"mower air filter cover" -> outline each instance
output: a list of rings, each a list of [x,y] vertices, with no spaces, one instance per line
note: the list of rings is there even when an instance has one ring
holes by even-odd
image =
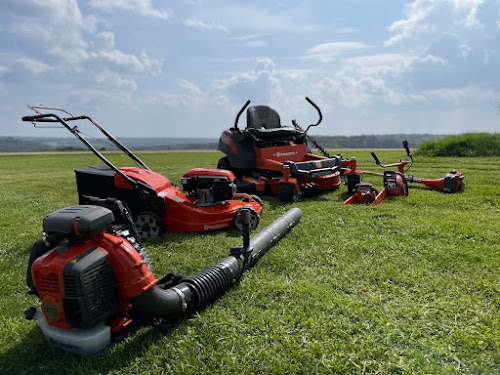
[[[63,208],[46,216],[43,222],[43,231],[48,234],[56,234],[68,238],[77,239],[88,238],[96,235],[114,222],[114,216],[111,210],[104,207],[87,205],[80,205]]]

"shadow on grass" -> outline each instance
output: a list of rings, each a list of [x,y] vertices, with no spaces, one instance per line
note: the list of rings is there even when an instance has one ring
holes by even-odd
[[[166,328],[143,327],[137,329],[117,343],[99,353],[92,355],[82,355],[63,351],[52,346],[47,343],[38,325],[33,322],[33,328],[20,342],[4,353],[0,354],[0,373],[5,374],[88,374],[99,374],[112,372],[129,367],[131,363],[144,356],[156,342],[172,335],[181,323],[189,318],[189,316],[174,322]]]

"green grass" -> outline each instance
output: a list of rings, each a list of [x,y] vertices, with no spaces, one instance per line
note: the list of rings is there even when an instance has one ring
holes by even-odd
[[[426,142],[418,147],[416,155],[422,155],[434,157],[437,156],[447,156],[451,157],[456,156],[460,157],[495,156],[500,156],[500,133],[466,133],[461,135],[451,136]]]
[[[299,207],[305,212],[300,224],[265,255],[257,265],[245,273],[242,280],[217,301],[202,311],[181,319],[169,328],[144,328],[101,354],[85,357],[57,350],[47,344],[37,324],[23,319],[23,310],[38,303],[35,298],[26,294],[25,273],[31,244],[40,236],[42,218],[48,213],[77,202],[74,168],[97,163],[94,155],[0,156],[0,374],[278,374],[496,374],[500,373],[500,195],[500,158],[439,158],[419,157],[410,172],[420,177],[440,177],[454,167],[465,174],[467,186],[463,194],[447,195],[412,185],[408,197],[391,198],[378,207],[361,205],[341,206],[347,196],[345,187],[286,206],[273,197],[265,197],[261,226],[267,225],[291,207]],[[230,247],[242,243],[236,229],[207,234],[170,233],[145,245],[154,263],[155,276],[160,277],[169,272],[193,273],[227,256]],[[214,167],[221,155],[216,153],[167,153],[163,154],[144,154],[152,167],[179,184],[182,174],[194,167]],[[357,156],[360,168],[376,170],[369,152],[347,151],[344,156]],[[378,155],[385,163],[402,157],[401,151],[379,151]],[[124,157],[110,153],[109,158],[120,165],[130,165]],[[372,175],[368,180],[380,188],[382,182]],[[154,162],[166,165],[170,170],[156,168]]]

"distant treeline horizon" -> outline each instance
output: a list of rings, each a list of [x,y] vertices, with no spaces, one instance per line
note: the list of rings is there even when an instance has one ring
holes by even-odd
[[[450,135],[418,134],[385,134],[381,135],[332,136],[315,135],[311,137],[323,147],[329,149],[356,148],[401,148],[403,140],[407,140],[412,148],[416,148],[421,144],[427,141],[446,137]],[[69,137],[61,138],[27,137],[5,137],[0,137],[0,152],[32,152],[55,151],[84,151],[88,149],[78,139]],[[217,151],[218,139],[214,138],[130,138],[119,138],[125,146],[132,150],[197,150],[202,149]],[[94,139],[91,144],[101,151],[110,151],[117,150],[115,146],[105,139]]]

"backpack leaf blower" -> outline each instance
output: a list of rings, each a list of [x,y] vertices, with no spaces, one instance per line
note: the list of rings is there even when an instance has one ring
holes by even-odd
[[[48,343],[63,350],[84,354],[93,354],[105,349],[137,322],[153,324],[157,321],[172,321],[184,315],[201,309],[221,295],[242,277],[242,273],[254,264],[301,219],[302,211],[295,207],[250,238],[250,213],[248,209],[242,209],[243,242],[241,246],[231,248],[230,255],[218,263],[188,277],[170,274],[160,280],[156,279],[148,266],[148,260],[139,242],[132,235],[134,228],[126,207],[119,200],[94,200],[95,205],[80,205],[61,209],[46,216],[43,221],[44,237],[34,242],[28,266],[27,282],[32,294],[39,297],[41,308],[30,308],[25,313],[26,318],[37,320]]]

